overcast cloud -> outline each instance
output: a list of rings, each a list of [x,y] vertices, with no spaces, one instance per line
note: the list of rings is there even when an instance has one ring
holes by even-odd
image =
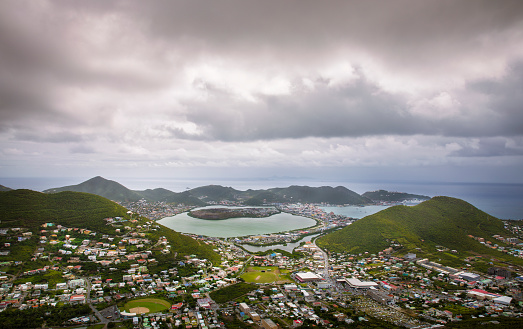
[[[0,169],[5,177],[117,175],[137,176],[166,175],[220,175],[224,173],[254,175],[310,170],[316,174],[322,169],[348,176],[354,168],[376,168],[376,172],[410,173],[415,168],[426,168],[437,179],[523,181],[523,80],[523,1],[423,1],[407,0],[369,1],[34,1],[6,0],[0,3]]]

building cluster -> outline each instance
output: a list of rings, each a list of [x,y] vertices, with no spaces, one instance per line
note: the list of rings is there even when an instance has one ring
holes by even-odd
[[[69,323],[80,324],[98,322],[104,319],[114,321],[130,320],[136,328],[159,328],[166,324],[175,328],[227,328],[229,323],[237,327],[268,328],[294,328],[309,324],[324,327],[342,327],[356,324],[380,326],[381,321],[409,328],[428,328],[468,318],[523,317],[522,278],[517,267],[489,266],[487,273],[476,273],[467,265],[477,257],[468,258],[461,268],[448,267],[428,258],[418,258],[413,252],[402,256],[389,254],[393,249],[375,254],[326,253],[309,240],[296,248],[294,254],[274,251],[263,255],[252,254],[236,244],[241,242],[258,243],[290,242],[317,231],[310,229],[293,232],[228,239],[189,235],[202,244],[209,244],[221,257],[221,263],[213,264],[194,255],[178,258],[167,237],[157,234],[159,226],[152,220],[115,218],[105,218],[105,223],[115,233],[103,233],[76,227],[67,227],[53,223],[45,223],[36,234],[20,228],[0,230],[1,250],[9,254],[13,245],[33,238],[37,243],[31,258],[26,264],[16,261],[0,262],[0,311],[10,308],[29,309],[43,306],[90,304],[104,312],[103,319],[94,314],[70,318]],[[118,309],[109,313],[106,308],[130,300],[152,296],[170,301],[170,309],[143,315]],[[345,225],[347,221],[323,212],[316,205],[286,205],[284,210],[319,220],[318,230]],[[212,292],[239,283],[244,280],[255,283],[254,290],[219,305],[211,298]],[[519,241],[493,235],[494,243],[470,236],[487,245],[518,255]],[[279,278],[269,282],[263,281],[262,274],[273,273]],[[249,271],[259,271],[260,276],[248,277]],[[438,250],[448,250],[437,245]]]
[[[119,202],[119,204],[123,206],[133,213],[147,218],[153,220],[158,220],[166,217],[170,217],[189,210],[194,207],[181,204],[174,204],[161,201],[155,202],[150,202],[144,199],[138,201],[132,202]]]

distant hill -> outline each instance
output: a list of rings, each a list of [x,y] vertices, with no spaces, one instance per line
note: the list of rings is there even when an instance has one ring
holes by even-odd
[[[99,176],[98,176],[79,184],[45,190],[44,193],[56,193],[65,191],[84,192],[94,194],[115,201],[137,201],[143,198],[141,195],[112,180],[108,180]]]
[[[208,185],[206,186],[198,187],[187,191],[188,194],[201,200],[205,202],[217,202],[227,200],[241,200],[244,192],[235,189],[231,187],[225,187],[218,185]]]
[[[0,191],[8,191],[12,190],[11,188],[3,186],[4,185],[0,185]]]
[[[362,196],[367,198],[375,202],[401,202],[415,199],[422,200],[428,200],[431,198],[428,196],[411,194],[400,192],[392,192],[384,190],[379,190],[373,191],[363,193]]]
[[[274,188],[267,190],[280,197],[283,202],[321,203],[326,203],[339,205],[346,204],[360,205],[370,203],[371,200],[356,193],[342,186],[334,187],[324,186],[320,187],[298,186],[292,186],[285,188]]]
[[[291,202],[312,203],[326,203],[336,205],[361,205],[379,201],[396,202],[414,199],[426,200],[431,198],[427,196],[381,190],[365,193],[361,195],[342,186],[335,187],[325,186],[320,187],[298,186],[291,186],[283,188],[273,188],[258,190],[249,189],[245,191],[237,190],[231,187],[226,187],[218,185],[209,185],[195,188],[179,193],[162,188],[148,189],[143,191],[131,190],[117,182],[98,176],[77,185],[73,185],[45,190],[44,193],[55,193],[66,191],[84,192],[98,195],[114,201],[136,201],[143,199],[154,202],[159,201],[197,206],[220,202],[225,200],[243,202],[247,205],[261,205],[267,203],[287,203]]]
[[[183,203],[198,206],[206,204],[185,192],[177,193],[162,188],[158,188],[153,190],[149,189],[142,191],[137,191],[131,190],[117,182],[98,176],[77,185],[73,185],[45,190],[44,193],[57,193],[65,191],[70,191],[90,193],[115,201],[131,201],[129,202],[137,201],[141,199],[145,199],[149,201],[162,201],[172,203]]]
[[[165,189],[161,188],[157,188],[153,190],[149,189],[142,191],[134,191],[137,193],[144,199],[151,201],[160,201],[170,203],[184,204],[198,206],[202,206],[206,204],[206,203],[197,198],[193,196],[188,192],[182,192],[178,193]]]
[[[42,223],[51,222],[69,227],[75,227],[88,229],[102,233],[115,234],[115,229],[105,223],[104,218],[113,217],[127,217],[127,209],[110,200],[93,194],[68,191],[50,194],[28,190],[13,190],[0,193],[0,227],[22,227],[27,228],[35,233],[39,231]],[[220,261],[220,256],[213,251],[211,247],[158,224],[160,228],[152,233],[156,240],[161,236],[166,236],[174,251],[183,255],[195,255],[209,259],[214,262]]]
[[[204,201],[208,202],[212,201],[217,202],[225,200],[230,200],[243,201],[248,205],[260,205],[266,203],[282,203],[291,202],[314,203],[319,203],[323,202],[333,204],[362,204],[369,203],[372,201],[362,196],[341,186],[335,188],[326,186],[322,187],[292,186],[285,188],[273,188],[265,190],[254,190],[240,191],[230,187],[225,187],[217,185],[210,185],[208,186],[200,187],[187,191],[192,195],[199,198]]]
[[[507,257],[502,253],[486,247],[467,235],[482,237],[486,240],[493,240],[492,235],[513,236],[505,229],[502,221],[476,208],[463,200],[447,197],[436,197],[412,207],[402,205],[391,207],[357,221],[351,225],[322,237],[317,240],[318,245],[329,250],[354,254],[365,252],[376,253],[390,246],[392,241],[399,242],[403,247],[404,252],[410,251],[427,254],[432,254],[436,260],[446,258],[450,261],[454,258],[480,254],[493,254],[500,258]],[[437,246],[457,251],[457,255],[448,253],[436,253]]]

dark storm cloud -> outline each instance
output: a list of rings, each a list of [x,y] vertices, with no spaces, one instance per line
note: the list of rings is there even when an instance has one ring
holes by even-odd
[[[410,116],[404,109],[405,103],[401,98],[385,93],[363,79],[358,79],[354,83],[338,88],[330,88],[322,81],[318,88],[312,92],[303,91],[297,95],[274,96],[260,95],[260,102],[235,102],[234,98],[222,91],[214,93],[211,99],[203,104],[195,103],[187,104],[187,119],[203,128],[203,135],[195,137],[229,141],[286,138],[354,136],[397,133],[406,134],[416,133],[419,128],[412,126],[406,118]]]
[[[97,67],[89,64],[89,60],[101,55],[90,51],[89,44],[73,32],[80,22],[87,20],[93,13],[77,11],[65,12],[57,8],[50,8],[54,3],[37,2],[5,1],[0,6],[0,114],[1,128],[6,128],[10,122],[35,118],[36,121],[75,120],[74,116],[65,114],[61,105],[62,101],[66,97],[63,93],[65,89],[78,89],[95,88],[124,93],[161,88],[166,78],[160,73],[155,77],[151,71],[137,72],[124,67],[101,65]],[[123,58],[109,58],[114,64]],[[107,55],[119,55],[108,52]]]
[[[317,81],[315,91],[303,91],[287,95],[272,96],[260,95],[257,103],[237,101],[232,95],[207,84],[207,90],[212,96],[203,103],[187,103],[187,119],[203,128],[203,133],[196,136],[187,135],[182,131],[172,132],[177,138],[214,139],[230,141],[266,139],[316,137],[351,137],[377,135],[434,135],[464,137],[499,136],[523,135],[523,91],[523,63],[515,63],[502,79],[477,81],[470,84],[469,91],[476,97],[487,99],[482,109],[474,109],[465,96],[460,104],[452,105],[455,114],[439,117],[438,108],[432,109],[433,115],[422,115],[411,111],[406,97],[392,94],[372,83],[361,73],[354,81],[335,88],[330,88],[327,81]]]
[[[516,156],[523,156],[523,139],[520,138],[508,140],[504,138],[486,138],[480,140],[472,145],[465,145],[459,150],[450,153],[450,156],[459,157],[483,157]]]
[[[491,127],[496,127],[496,134],[512,136],[515,135],[523,135],[523,61],[511,64],[507,69],[507,73],[500,79],[486,79],[469,83],[470,90],[474,91],[488,99],[487,104],[488,108],[495,112],[489,117],[484,119],[489,122]]]
[[[521,154],[523,83],[523,1],[392,0],[388,1],[253,1],[249,0],[189,1],[30,1],[8,0],[0,2],[0,152],[16,163],[19,155],[46,153],[51,164],[68,160],[75,167],[84,153],[93,165],[118,158],[118,165],[130,165],[137,159],[153,167],[229,166],[233,164],[267,166],[289,165],[289,154],[294,155],[292,165],[337,166],[408,164],[474,163],[474,156],[493,163]]]

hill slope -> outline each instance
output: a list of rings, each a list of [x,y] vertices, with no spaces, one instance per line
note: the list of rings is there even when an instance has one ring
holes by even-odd
[[[127,214],[127,209],[109,200],[99,196],[86,193],[69,191],[50,194],[46,194],[29,190],[14,190],[0,193],[0,216],[1,220],[0,227],[24,227],[35,233],[41,229],[40,225],[47,222],[51,222],[69,227],[84,228],[102,233],[115,234],[115,230],[112,226],[106,225],[104,218],[120,216],[124,218]],[[212,247],[158,224],[161,228],[151,233],[153,241],[157,240],[160,236],[166,236],[174,251],[183,255],[195,254],[200,257],[206,258],[218,263],[220,256],[213,251]]]
[[[96,195],[85,193],[68,191],[54,194],[46,194],[29,190],[20,189],[4,192],[0,192],[0,217],[2,218],[1,227],[14,227],[19,226],[34,229],[40,225],[47,222],[53,222],[67,226],[72,226],[103,231],[106,225],[103,219],[108,217],[121,216],[126,215],[127,209],[107,199]]]
[[[154,190],[149,189],[142,191],[134,191],[137,193],[143,198],[150,201],[160,201],[170,203],[184,204],[189,205],[202,206],[206,204],[206,203],[197,198],[193,196],[188,192],[183,192],[179,193],[173,192],[169,190],[161,188],[152,189]]]
[[[267,190],[279,196],[286,202],[322,203],[321,202],[340,205],[343,204],[354,204],[359,205],[369,203],[372,201],[342,186],[335,187],[325,186],[320,187],[298,186],[291,186],[287,188],[275,188]]]
[[[44,193],[56,193],[65,191],[84,192],[94,194],[115,201],[138,201],[143,197],[136,192],[131,190],[120,184],[114,181],[97,176],[80,184],[45,190]]]
[[[378,190],[376,191],[372,191],[363,193],[362,196],[370,199],[374,201],[395,202],[399,202],[416,199],[421,200],[427,200],[431,197],[422,195],[411,194],[400,192],[392,192],[384,190]]]
[[[431,253],[439,246],[457,250],[460,255],[479,253],[492,254],[493,250],[482,245],[467,235],[490,239],[495,234],[506,236],[512,235],[504,229],[502,221],[485,213],[465,201],[448,197],[437,197],[413,207],[403,206],[394,206],[359,220],[349,226],[320,238],[317,242],[319,246],[334,251],[347,252],[355,254],[365,252],[376,253],[389,247],[391,241],[397,241],[404,247],[404,251],[418,250],[422,252]],[[495,251],[496,254],[502,255],[502,253]]]
[[[0,191],[8,191],[12,190],[11,188],[3,186],[4,185],[0,185]]]
[[[233,201],[242,201],[250,205],[259,205],[265,202],[272,203],[298,202],[309,203],[319,203],[323,202],[331,204],[362,204],[371,203],[370,199],[362,196],[342,186],[334,187],[322,186],[324,187],[293,186],[282,188],[275,188],[264,190],[252,190],[242,191],[229,187],[225,187],[218,185],[211,185],[199,187],[184,192],[176,193],[163,188],[149,189],[142,191],[131,190],[116,182],[97,176],[80,184],[45,190],[44,193],[56,193],[66,191],[84,192],[98,195],[114,201],[136,201],[143,199],[150,201],[161,201],[171,203],[183,203],[187,205],[201,206],[207,203],[218,202],[226,200]]]

